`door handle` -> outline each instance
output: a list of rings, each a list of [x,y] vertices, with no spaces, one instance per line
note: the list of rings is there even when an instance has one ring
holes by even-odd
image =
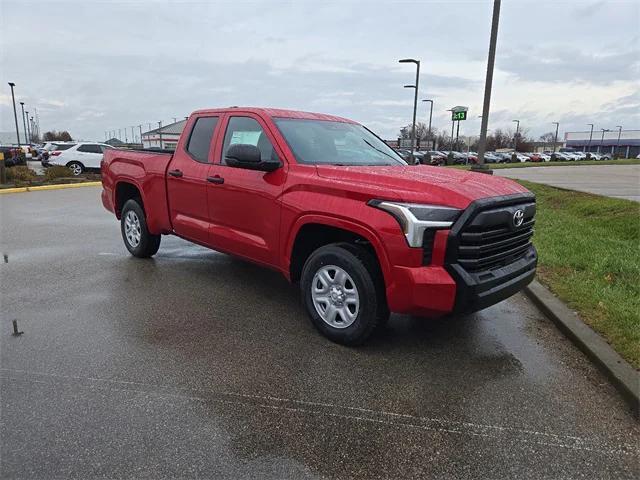
[[[183,176],[183,172],[180,170],[176,169],[176,170],[169,171],[168,174],[174,177],[181,177]]]
[[[224,182],[224,178],[223,178],[218,175],[214,176],[211,176],[207,177],[207,181],[211,183],[218,184],[223,184]]]

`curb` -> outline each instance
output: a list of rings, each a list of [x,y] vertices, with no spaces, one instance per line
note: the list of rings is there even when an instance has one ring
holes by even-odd
[[[606,375],[609,380],[618,390],[629,404],[633,413],[637,418],[640,414],[640,374],[625,360],[598,334],[582,321],[576,313],[571,310],[545,287],[536,280],[523,289],[529,297],[556,326]]]
[[[72,188],[89,187],[102,185],[102,182],[81,182],[79,183],[63,184],[45,185],[29,187],[20,187],[14,188],[0,189],[0,194],[20,193],[25,192],[45,190],[52,190]]]

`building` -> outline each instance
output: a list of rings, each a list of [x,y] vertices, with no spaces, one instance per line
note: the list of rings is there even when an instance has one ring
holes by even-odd
[[[114,147],[122,147],[126,145],[125,142],[123,142],[120,140],[114,137],[106,141],[105,142],[105,143]]]
[[[640,130],[620,130],[615,129],[606,131],[598,130],[594,130],[592,135],[590,135],[590,130],[577,132],[565,132],[565,141],[566,147],[571,147],[583,151],[615,154],[625,158],[635,158],[640,152]]]
[[[143,148],[153,148],[168,149],[172,150],[176,148],[179,139],[187,121],[186,119],[155,129],[151,130],[142,134],[142,140]]]

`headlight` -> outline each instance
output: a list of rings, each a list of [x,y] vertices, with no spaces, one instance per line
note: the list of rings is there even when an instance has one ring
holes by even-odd
[[[404,233],[410,247],[421,247],[425,230],[432,229],[445,229],[451,227],[462,211],[455,208],[432,205],[415,204],[394,202],[379,200],[371,200],[368,204],[373,207],[381,209],[391,214],[399,223]]]

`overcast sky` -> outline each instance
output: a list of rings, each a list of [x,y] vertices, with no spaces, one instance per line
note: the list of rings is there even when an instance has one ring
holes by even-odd
[[[448,108],[457,105],[469,106],[469,120],[461,125],[461,134],[478,134],[493,1],[309,1],[175,1],[127,0],[114,2],[0,1],[0,131],[14,130],[9,81],[16,82],[17,101],[23,100],[31,112],[37,106],[42,130],[67,129],[77,138],[103,140],[105,131],[133,125],[171,121],[173,117],[183,117],[198,108],[238,105],[282,107],[335,114],[358,120],[386,138],[395,138],[400,127],[411,122],[413,91],[401,87],[414,81],[414,66],[397,64],[398,58],[413,57],[421,60],[420,98],[435,99],[433,127],[440,129],[450,127]],[[553,129],[551,122],[560,121],[562,131],[587,129],[586,123],[596,123],[596,128],[640,128],[640,1],[537,1],[503,0],[502,6],[489,128],[512,128],[514,118],[534,137]],[[421,103],[417,114],[422,121],[428,118],[428,103]]]

